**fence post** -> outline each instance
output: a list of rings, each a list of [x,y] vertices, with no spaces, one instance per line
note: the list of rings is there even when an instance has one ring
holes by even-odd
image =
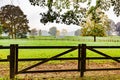
[[[81,61],[81,54],[80,56],[81,50],[81,44],[79,44],[78,47],[78,71],[80,71]]]
[[[83,77],[84,75],[85,70],[86,72],[86,44],[82,44],[81,55],[80,53],[81,59],[80,63],[81,65],[81,75],[79,76]]]
[[[15,74],[19,73],[18,72],[18,44],[16,44],[15,47]]]
[[[11,44],[10,47],[10,79],[14,79],[16,71],[16,45],[15,44]]]

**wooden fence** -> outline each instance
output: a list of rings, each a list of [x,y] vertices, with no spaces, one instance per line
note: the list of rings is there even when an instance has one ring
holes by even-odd
[[[6,59],[0,59],[0,62],[4,62],[9,61],[10,63],[10,79],[12,79],[16,76],[15,75],[19,74],[32,73],[37,73],[52,72],[71,72],[76,71],[80,72],[80,76],[82,77],[84,76],[84,72],[89,71],[94,71],[109,70],[120,70],[120,68],[106,68],[100,69],[102,68],[92,69],[86,69],[86,60],[96,60],[100,59],[100,60],[104,59],[108,60],[109,59],[113,60],[119,63],[120,63],[120,55],[117,57],[113,57],[106,54],[100,51],[99,51],[95,49],[101,48],[105,48],[107,49],[112,48],[114,49],[119,48],[120,50],[120,46],[86,46],[86,44],[80,44],[77,46],[19,46],[16,44],[12,44],[9,46],[0,46],[0,49],[10,49],[10,55],[6,57],[8,58]],[[57,54],[56,55],[49,58],[36,58],[18,59],[18,54],[19,54],[18,50],[21,49],[70,49],[68,50],[67,50],[61,53]],[[52,60],[77,60],[78,62],[78,67],[77,69],[73,69],[57,70],[44,70],[32,71],[28,71],[28,70],[33,68],[39,65],[41,65],[47,62]],[[19,65],[18,64],[19,61],[41,61],[37,63],[24,69],[19,71],[18,68]],[[78,53],[78,57],[66,58],[59,58],[59,57],[64,55],[70,52],[75,51],[73,50],[78,50],[77,55]],[[87,49],[92,51],[103,56],[104,57],[86,57],[87,52],[86,51]]]

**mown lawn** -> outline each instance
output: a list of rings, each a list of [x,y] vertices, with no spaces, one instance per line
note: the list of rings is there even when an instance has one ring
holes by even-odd
[[[100,42],[86,41],[87,40],[80,41],[74,40],[76,41],[70,40],[39,40],[25,39],[15,39],[17,40],[13,39],[8,39],[4,40],[0,40],[0,45],[7,46],[9,46],[11,44],[19,44],[21,46],[77,46],[79,44],[86,44],[92,46],[120,46],[120,42],[106,42],[102,41]]]
[[[5,46],[9,46],[11,44],[18,44],[20,46],[77,46],[79,44],[86,44],[90,46],[120,46],[120,42],[103,42],[105,41],[98,42],[88,41],[90,40],[86,41],[70,40],[42,40],[36,39],[38,40],[34,39],[35,40],[31,39],[18,39],[14,40],[10,39],[11,40],[5,39],[7,40],[0,40],[0,45]],[[55,55],[65,51],[66,50],[68,49],[30,49],[24,50],[26,49],[20,49],[19,52],[19,58],[47,58]],[[106,76],[98,77],[100,76],[94,77],[88,77],[90,76],[82,78],[77,77],[71,78],[65,78],[67,79],[61,78],[57,80],[101,80],[101,79],[104,80],[108,80],[106,79],[112,80],[116,79],[116,80],[118,79],[119,80],[120,76],[118,76],[114,77],[114,74],[112,78],[112,76]],[[99,50],[106,53],[107,54],[111,56],[119,57],[120,55],[120,49],[97,49]],[[10,51],[6,49],[0,49],[0,59],[6,59],[7,57],[8,54],[9,56]],[[60,57],[77,57],[78,55],[78,50],[76,50],[74,51],[69,53],[63,56]],[[90,57],[96,57],[96,56],[100,57],[102,55],[98,55],[98,54],[91,51],[87,50],[87,56]],[[28,64],[24,64],[24,62],[23,62],[20,67],[22,67],[29,64],[28,62]],[[49,79],[48,77],[48,80],[53,80],[53,79]],[[0,78],[0,79],[4,79],[2,78]],[[1,66],[1,62],[0,64]],[[55,79],[56,80],[58,79]]]
[[[22,39],[11,40],[13,39],[9,40],[0,40],[0,45],[7,46],[9,46],[11,44],[18,44],[20,46],[77,46],[79,44],[86,44],[90,46],[120,46],[120,42],[87,42],[81,41],[83,42],[79,41],[63,40],[38,40]],[[23,50],[19,50],[19,58],[34,58],[45,57],[49,57],[60,53],[68,49],[26,49],[28,50],[21,49]],[[120,54],[120,49],[98,49],[101,51],[112,56],[119,56]],[[0,52],[0,59],[6,58],[7,54],[8,56],[10,52],[8,51],[10,50],[7,50],[1,49]],[[77,57],[78,53],[77,55],[78,51],[76,50],[72,52],[67,54],[68,55],[64,55],[64,57]],[[101,56],[91,51],[87,50],[87,56]]]

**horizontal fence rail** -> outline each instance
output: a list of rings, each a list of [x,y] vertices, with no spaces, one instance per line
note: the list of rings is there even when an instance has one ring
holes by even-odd
[[[0,46],[0,49],[9,49],[10,51],[10,55],[6,57],[8,58],[6,59],[0,59],[0,62],[9,62],[10,64],[10,77],[11,79],[15,77],[15,75],[20,74],[32,73],[36,73],[53,72],[71,72],[76,71],[80,72],[80,76],[82,77],[84,76],[84,72],[89,71],[95,71],[112,70],[120,70],[120,68],[103,68],[99,69],[101,68],[95,69],[86,69],[86,60],[113,60],[117,62],[118,63],[120,63],[120,55],[116,57],[109,56],[109,55],[104,53],[99,50],[99,51],[96,49],[120,49],[120,46],[88,46],[85,44],[80,44],[77,46],[19,46],[16,44],[12,44],[9,46]],[[29,69],[30,69],[40,65],[49,61],[53,61],[51,60],[74,60],[78,61],[78,69],[73,69],[57,70],[45,70],[29,71]],[[67,49],[67,50],[49,58],[18,58],[19,51],[18,53],[19,48],[20,49],[26,49],[24,50],[34,49]],[[20,71],[18,69],[18,65],[19,67],[18,62],[21,61],[41,61],[39,62],[38,63],[28,67]],[[60,56],[62,56],[75,50],[78,50],[78,53],[77,51],[78,56],[76,57],[72,57],[60,58]],[[85,50],[90,50],[98,54],[104,56],[102,57],[87,57],[86,54],[87,56],[87,51]]]
[[[0,46],[0,49],[10,49],[10,46]]]
[[[18,59],[18,61],[39,61],[47,59],[48,58],[21,58],[23,59]],[[101,57],[86,57],[86,60],[101,60],[106,59],[104,60],[110,59],[111,59],[111,58]],[[75,58],[71,57],[73,58],[56,58],[52,60],[78,60],[78,57],[73,57]],[[0,62],[8,62],[10,60],[6,59],[0,59]],[[120,57],[111,57],[116,59],[120,59]]]
[[[63,49],[68,48],[79,47],[77,46],[18,46],[19,49],[56,49],[54,48],[61,49],[59,48]],[[86,46],[86,48],[120,48],[120,46]],[[0,49],[10,49],[10,46],[0,46]],[[80,46],[80,48],[81,48],[81,47]]]
[[[63,49],[70,48],[79,47],[77,46],[20,46],[17,48],[22,49]]]
[[[112,48],[120,48],[120,46],[86,46],[86,48],[109,48],[107,49]]]

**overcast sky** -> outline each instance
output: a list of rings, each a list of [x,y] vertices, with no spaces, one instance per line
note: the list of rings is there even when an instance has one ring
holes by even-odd
[[[50,27],[57,26],[57,29],[61,30],[65,28],[66,29],[69,31],[73,31],[79,28],[79,26],[72,25],[70,26],[62,24],[57,24],[49,23],[45,25],[47,26],[45,26],[41,23],[40,22],[40,17],[39,13],[47,10],[44,10],[46,9],[41,8],[38,6],[32,6],[28,0],[0,0],[0,7],[8,4],[11,4],[15,5],[20,6],[20,7],[24,13],[26,16],[27,14],[27,18],[29,21],[29,25],[31,29],[34,28],[45,30],[49,30]],[[112,10],[112,7],[110,10],[106,12],[106,13],[111,20],[112,18],[112,20],[116,22],[114,23],[120,22],[120,16],[118,17],[116,17],[116,16]],[[93,3],[94,5],[94,2]]]

